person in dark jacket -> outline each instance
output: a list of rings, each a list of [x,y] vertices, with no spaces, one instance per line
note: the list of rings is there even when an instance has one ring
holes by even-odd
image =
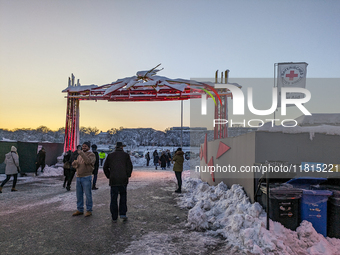
[[[147,166],[149,166],[150,159],[150,155],[148,151],[145,156],[145,158],[147,161],[146,167]]]
[[[167,155],[167,167],[170,168],[171,162],[171,155],[169,150],[168,149],[166,153]]]
[[[40,166],[41,168],[41,169],[42,174],[45,167],[46,163],[45,165],[46,152],[43,146],[39,151],[37,155],[36,164],[36,168],[35,173],[37,176],[37,170],[38,170]]]
[[[157,168],[159,161],[159,156],[157,150],[155,150],[153,154],[153,160],[156,171],[157,169]]]
[[[133,167],[130,157],[128,153],[124,152],[123,147],[126,147],[121,142],[117,142],[116,145],[115,151],[109,154],[107,157],[103,168],[105,176],[109,179],[109,184],[111,187],[111,195],[110,210],[112,217],[113,222],[117,222],[118,212],[120,217],[125,222],[127,219],[126,212],[127,214],[127,187],[129,179],[132,173]],[[119,208],[117,203],[118,194],[120,195],[119,204]]]
[[[172,160],[173,161],[175,161],[175,163],[173,167],[173,172],[174,170],[175,174],[178,184],[178,189],[174,191],[177,193],[181,193],[182,179],[182,174],[183,168],[184,156],[183,158],[184,153],[181,148],[178,148],[176,151],[175,155]]]
[[[92,148],[92,152],[95,154],[96,160],[94,165],[93,176],[93,181],[92,190],[97,190],[98,188],[96,186],[97,179],[99,166],[99,155],[97,151],[97,145],[94,144],[90,147]]]
[[[78,150],[81,150],[82,146],[80,145],[78,145],[76,150],[75,151],[71,153],[70,160],[69,160],[71,167],[70,165],[70,170],[67,182],[67,186],[66,187],[67,191],[70,191],[72,181],[75,174],[76,170],[72,165],[72,164],[77,158],[79,154],[78,155]]]
[[[63,165],[65,180],[64,178],[63,188],[67,187],[66,186],[66,184],[69,178],[70,173],[70,169],[71,165],[70,162],[71,152],[72,154],[71,150],[70,150],[66,152],[64,156],[63,161],[64,165]]]
[[[166,156],[165,152],[162,152],[160,159],[161,164],[159,165],[161,165],[161,169],[164,170],[166,170],[167,154]]]

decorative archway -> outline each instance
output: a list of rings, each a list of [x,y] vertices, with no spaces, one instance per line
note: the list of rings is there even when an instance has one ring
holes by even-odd
[[[70,79],[69,77],[68,87],[61,92],[67,93],[67,105],[65,131],[64,148],[64,152],[70,150],[74,151],[79,143],[79,101],[85,100],[129,101],[162,101],[185,100],[197,98],[201,98],[202,94],[210,91],[216,95],[208,94],[214,96],[220,103],[215,105],[215,119],[227,119],[227,97],[231,96],[230,91],[222,90],[214,88],[214,83],[208,82],[200,82],[192,80],[180,79],[171,79],[166,77],[155,75],[163,69],[155,69],[161,65],[159,63],[156,67],[146,71],[139,71],[135,76],[119,79],[112,83],[100,86],[94,85],[88,85],[80,86],[79,79],[75,85],[73,73]],[[221,124],[215,126],[214,135],[214,139],[227,137],[227,126]],[[225,73],[225,78],[224,83],[227,83],[228,73],[229,69]],[[215,83],[217,83],[218,73],[216,70]],[[223,73],[220,81],[223,83]]]

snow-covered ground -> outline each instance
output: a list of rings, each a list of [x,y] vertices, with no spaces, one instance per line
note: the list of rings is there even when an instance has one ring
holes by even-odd
[[[215,186],[211,186],[197,178],[190,177],[190,171],[184,171],[183,193],[179,195],[174,195],[178,206],[182,208],[190,208],[185,227],[190,230],[189,234],[184,231],[175,232],[169,231],[162,233],[153,232],[148,233],[138,240],[133,241],[124,252],[134,254],[142,249],[145,254],[179,254],[178,247],[173,244],[173,240],[181,239],[181,250],[186,247],[196,254],[201,254],[206,248],[218,245],[223,246],[224,254],[311,254],[315,255],[320,254],[335,255],[340,254],[340,239],[325,237],[315,231],[311,223],[303,221],[296,231],[288,230],[279,223],[270,221],[270,230],[266,230],[266,214],[260,204],[256,203],[252,204],[240,185],[234,185],[228,188],[223,182]],[[35,178],[32,173],[27,177],[20,177],[20,182],[32,182],[37,178],[62,175],[64,170],[60,167],[56,168],[47,166],[42,174]],[[175,179],[171,170],[157,172],[156,178],[163,179]],[[69,193],[65,193],[61,200],[66,201],[68,196],[71,201],[72,208],[57,208],[61,210],[70,210],[74,207],[75,197]],[[137,188],[153,180],[146,178],[141,182],[131,183],[130,188]],[[145,159],[139,159],[132,157],[135,166],[145,166]],[[144,167],[141,171],[151,171],[152,167],[148,168]],[[185,169],[189,169],[189,161],[186,161]],[[0,180],[4,179],[5,175],[1,175]],[[215,254],[223,254],[219,252]]]

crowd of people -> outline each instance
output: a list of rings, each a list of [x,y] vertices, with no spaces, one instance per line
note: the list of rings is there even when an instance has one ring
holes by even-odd
[[[130,154],[124,151],[125,145],[121,142],[117,142],[115,150],[106,157],[105,152],[98,153],[96,144],[91,145],[90,142],[85,142],[81,145],[78,145],[75,151],[68,151],[64,154],[63,161],[64,178],[63,187],[70,191],[73,178],[76,174],[76,187],[77,211],[72,214],[72,216],[84,215],[84,209],[86,206],[85,218],[92,215],[93,202],[92,197],[92,190],[98,190],[96,185],[98,173],[99,163],[102,167],[104,161],[103,172],[109,181],[111,198],[110,205],[110,210],[113,222],[117,222],[118,216],[125,222],[127,219],[127,186],[133,170]],[[172,158],[169,150],[161,152],[160,157],[156,149],[152,154],[156,171],[158,164],[164,170],[172,164],[169,162],[174,162],[173,170],[176,176],[178,188],[174,191],[181,194],[183,164],[184,160],[182,148],[178,148]],[[2,193],[2,188],[10,179],[13,175],[12,191],[17,191],[16,186],[18,173],[20,173],[19,158],[16,147],[12,146],[10,152],[5,155],[5,162],[6,166],[5,170],[6,178],[0,183],[0,193]],[[45,166],[46,152],[44,148],[40,149],[37,155],[35,174],[37,174],[39,167],[43,173]],[[148,167],[150,159],[149,151],[145,156]],[[85,196],[85,207],[84,204],[84,194]]]
[[[159,164],[162,170],[166,170],[167,166],[169,169],[171,165],[172,157],[170,151],[171,150],[162,151],[160,154],[160,156],[156,149],[153,153],[153,160],[155,168],[156,171]],[[146,156],[145,156],[147,160],[147,166],[149,165],[150,157],[149,152],[147,152]]]

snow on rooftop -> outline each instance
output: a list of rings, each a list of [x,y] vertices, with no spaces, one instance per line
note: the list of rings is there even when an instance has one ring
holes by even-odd
[[[299,126],[304,126],[323,125],[321,124],[330,125],[340,125],[340,113],[333,114],[327,113],[321,113],[323,114],[317,113],[313,113],[312,115],[308,116],[307,115],[303,115],[295,119],[298,123]]]
[[[279,132],[292,134],[303,133],[309,133],[311,141],[316,133],[320,133],[330,135],[340,135],[340,114],[313,114],[310,116],[301,116],[295,119],[297,121],[298,125],[294,127],[293,122],[289,123],[285,123],[286,127],[281,125],[277,126],[273,126],[271,122],[266,123],[262,126],[258,128],[258,131],[275,132]]]
[[[9,142],[18,142],[16,140],[12,140],[2,137],[2,140],[0,141]]]
[[[62,92],[74,92],[83,91],[90,90],[94,88],[96,88],[99,86],[95,85],[83,85],[81,86],[70,86],[63,90]]]
[[[312,140],[315,134],[316,133],[320,133],[330,135],[340,135],[340,126],[325,125],[315,126],[305,126],[301,127],[301,126],[290,127],[276,126],[272,126],[271,123],[267,123],[263,125],[264,126],[258,128],[258,131],[277,132],[287,133],[291,134],[304,133],[309,133],[310,135],[310,139]]]
[[[95,89],[96,92],[105,91],[104,95],[111,93],[118,90],[124,90],[137,88],[140,89],[146,87],[149,89],[154,89],[158,91],[165,86],[173,89],[178,90],[183,92],[187,87],[199,89],[208,85],[215,88],[215,83],[209,82],[208,81],[202,82],[180,78],[172,79],[162,76],[156,74],[163,69],[154,69],[160,65],[160,64],[154,68],[144,71],[138,71],[136,76],[121,78],[123,79],[118,79],[114,82],[99,87],[96,85],[81,85],[69,86],[61,92],[78,92],[90,90]],[[242,87],[239,84],[235,83],[227,83],[230,85],[234,85],[240,88]]]

